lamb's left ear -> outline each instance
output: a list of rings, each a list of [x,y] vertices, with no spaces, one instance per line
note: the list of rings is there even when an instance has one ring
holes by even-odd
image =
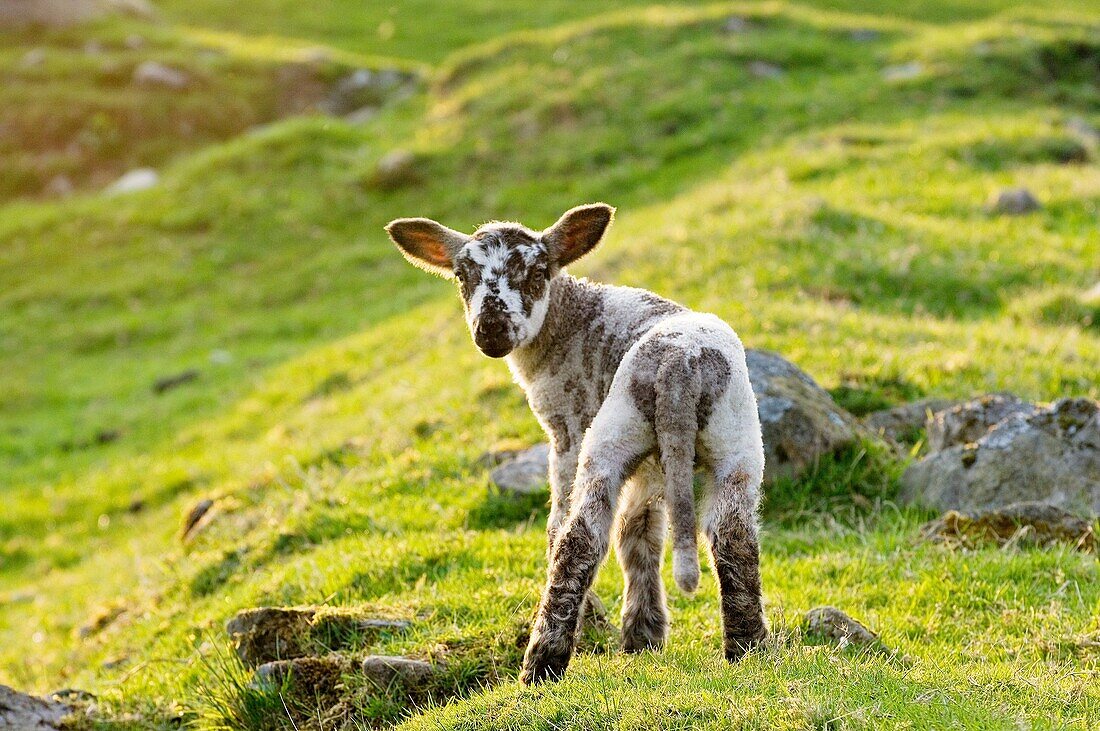
[[[565,266],[576,260],[593,249],[598,245],[614,216],[615,208],[603,203],[596,203],[578,206],[569,210],[552,226],[544,231],[542,237],[547,244],[552,258],[558,266]]]
[[[405,218],[392,221],[386,227],[387,234],[401,250],[406,259],[415,265],[428,271],[449,278],[453,277],[453,258],[470,239],[465,235],[427,218]]]

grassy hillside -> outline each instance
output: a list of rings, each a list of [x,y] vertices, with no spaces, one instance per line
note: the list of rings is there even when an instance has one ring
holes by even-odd
[[[1099,394],[1100,317],[1082,295],[1100,277],[1100,169],[1087,125],[1100,126],[1100,5],[1079,3],[1039,12],[1022,3],[913,3],[899,16],[888,3],[747,3],[697,6],[618,2],[599,11],[571,3],[496,3],[403,3],[392,12],[336,2],[321,10],[269,0],[244,13],[226,3],[164,2],[159,22],[110,21],[53,36],[4,36],[0,63],[14,74],[27,47],[41,47],[80,80],[64,49],[93,37],[127,65],[158,53],[211,79],[174,96],[115,89],[90,94],[161,119],[169,108],[210,120],[232,99],[262,111],[285,50],[330,45],[334,65],[389,64],[423,71],[419,90],[362,124],[309,114],[254,128],[266,111],[190,140],[168,127],[143,126],[149,159],[103,148],[105,165],[164,164],[162,184],[144,193],[109,198],[94,189],[60,201],[11,200],[0,210],[0,682],[40,692],[75,686],[97,693],[106,727],[293,726],[278,698],[239,688],[222,625],[240,608],[269,604],[355,606],[415,621],[412,632],[382,644],[381,650],[450,659],[459,698],[424,709],[361,695],[338,718],[430,728],[559,728],[579,715],[588,728],[676,727],[827,728],[847,727],[1088,728],[1100,723],[1100,583],[1095,558],[1057,550],[953,551],[914,540],[924,515],[889,502],[894,463],[875,476],[857,452],[769,495],[762,562],[774,644],[734,668],[721,665],[714,582],[691,598],[674,593],[671,649],[661,654],[581,656],[563,684],[527,691],[516,684],[517,636],[535,606],[544,568],[543,506],[508,504],[490,496],[478,455],[500,442],[535,442],[540,432],[503,365],[478,356],[463,329],[453,288],[406,265],[380,229],[397,215],[427,215],[467,230],[487,218],[516,218],[541,228],[573,203],[602,199],[620,208],[606,245],[576,270],[595,278],[643,286],[726,318],[751,346],[779,350],[859,409],[931,395],[956,397],[1006,388],[1033,399]],[[798,625],[801,611],[823,602],[841,606],[879,630],[892,655],[804,646]],[[88,87],[44,67],[54,97],[28,93],[4,111],[32,129],[61,104],[78,110]],[[1029,217],[990,216],[986,202],[998,189],[1026,185],[1045,206]],[[217,500],[209,526],[186,545],[178,539],[183,514],[201,497]],[[612,562],[596,588],[617,611],[622,579]],[[412,156],[405,175],[386,175],[378,163],[397,150]],[[154,41],[152,51],[110,43],[138,31]],[[158,395],[154,382],[188,371],[198,377]],[[732,14],[747,20],[740,32],[726,29]]]

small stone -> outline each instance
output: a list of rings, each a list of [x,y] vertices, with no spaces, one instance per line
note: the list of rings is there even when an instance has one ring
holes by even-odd
[[[43,65],[47,57],[45,49],[39,48],[33,48],[24,53],[19,62],[19,67],[26,69],[33,68]]]
[[[881,34],[879,31],[871,29],[854,29],[848,34],[852,41],[864,43],[877,41],[881,38]]]
[[[785,73],[781,67],[764,61],[754,61],[749,64],[749,70],[750,74],[757,78],[774,79],[783,77]]]
[[[152,168],[139,168],[127,172],[106,189],[108,194],[115,195],[144,191],[155,187],[159,181],[159,174]]]
[[[735,34],[747,32],[752,28],[751,23],[745,18],[741,16],[730,16],[725,22],[723,26],[723,32],[730,34]]]
[[[386,190],[394,190],[414,181],[418,178],[416,170],[416,157],[409,151],[399,149],[389,152],[378,161],[371,181],[374,186]]]
[[[371,655],[362,661],[362,672],[370,682],[380,689],[387,689],[398,683],[406,692],[425,690],[430,686],[435,674],[435,668],[430,664],[420,660],[397,656]]]
[[[365,124],[375,118],[379,111],[379,107],[369,106],[365,106],[345,115],[344,120],[350,124],[358,125]]]
[[[1043,206],[1027,188],[1013,188],[1004,190],[998,193],[989,207],[989,211],[993,214],[1006,215],[1022,215],[1041,210]]]
[[[101,42],[92,38],[91,40],[86,41],[83,47],[83,51],[85,55],[94,56],[99,56],[104,52],[104,48]]]
[[[517,454],[492,470],[490,480],[501,492],[517,495],[526,495],[544,490],[548,482],[549,454],[549,444],[541,443]]]
[[[922,74],[924,70],[923,64],[917,61],[913,61],[907,63],[889,66],[883,69],[882,74],[887,81],[897,81],[914,79]]]
[[[921,534],[926,540],[972,548],[988,542],[1001,546],[1011,543],[1044,547],[1061,543],[1084,552],[1094,552],[1096,547],[1095,529],[1093,523],[1058,507],[1039,502],[1030,501],[1012,504],[1000,509],[979,512],[970,515],[950,510],[940,518],[922,527]]]
[[[210,499],[203,499],[193,506],[185,518],[181,534],[181,539],[186,540],[192,536],[199,524],[211,509],[214,505],[214,501]]]
[[[1036,411],[1037,407],[1020,399],[1012,394],[991,394],[938,411],[927,421],[927,449],[930,454],[955,446],[976,442],[997,424],[1016,414],[1030,414]]]
[[[879,637],[863,625],[835,607],[823,606],[809,610],[804,617],[806,634],[811,637],[818,638],[835,645],[842,649],[849,646],[874,646],[879,644]]]
[[[155,61],[145,61],[136,67],[133,73],[133,82],[139,85],[161,87],[177,90],[182,90],[190,84],[190,77],[182,71]]]
[[[146,41],[143,36],[136,34],[128,34],[124,40],[125,47],[131,50],[139,50],[145,47]]]
[[[74,184],[67,175],[59,174],[50,179],[45,188],[46,193],[53,196],[66,197],[72,194],[75,188]]]
[[[199,371],[194,369],[189,369],[184,371],[157,379],[153,384],[152,388],[153,392],[159,395],[183,385],[190,383],[198,379],[199,375]]]

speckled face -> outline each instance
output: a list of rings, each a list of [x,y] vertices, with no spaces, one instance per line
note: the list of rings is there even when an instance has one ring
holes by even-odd
[[[549,282],[553,272],[547,247],[537,233],[516,224],[489,224],[479,229],[454,257],[454,272],[459,282],[465,306],[467,321],[476,345],[489,357],[502,357],[534,338],[542,327],[549,301]]]

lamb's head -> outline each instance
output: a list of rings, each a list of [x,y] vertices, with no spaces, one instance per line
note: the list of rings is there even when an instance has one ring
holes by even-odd
[[[494,358],[502,357],[535,338],[544,323],[550,303],[550,283],[563,267],[595,248],[612,220],[614,209],[602,203],[581,206],[568,210],[551,228],[538,232],[516,223],[493,222],[482,226],[472,235],[466,235],[426,218],[396,219],[385,230],[410,262],[430,272],[458,281],[467,321],[476,344],[483,353]]]

